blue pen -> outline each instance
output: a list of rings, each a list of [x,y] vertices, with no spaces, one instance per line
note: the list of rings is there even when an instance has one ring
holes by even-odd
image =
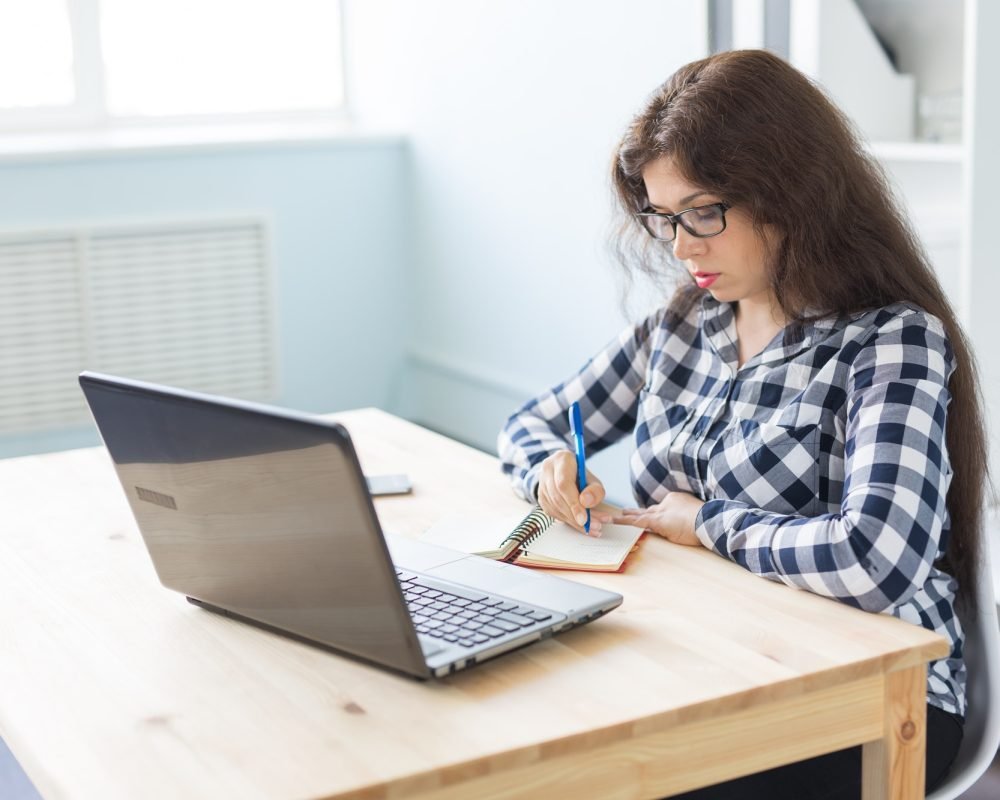
[[[582,418],[579,403],[573,402],[568,411],[570,428],[574,437],[578,475],[578,488],[581,493],[586,486],[586,478],[585,455]],[[591,520],[590,510],[587,508],[584,529],[589,536]]]

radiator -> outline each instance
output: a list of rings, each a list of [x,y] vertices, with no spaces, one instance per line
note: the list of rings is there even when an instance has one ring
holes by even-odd
[[[72,229],[0,232],[0,435],[78,426],[90,419],[75,377],[82,369],[90,369],[248,399],[271,400],[277,394],[275,331],[267,226],[262,218],[78,227]]]

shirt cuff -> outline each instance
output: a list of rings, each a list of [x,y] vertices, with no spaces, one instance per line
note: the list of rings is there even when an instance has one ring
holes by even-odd
[[[718,500],[711,500],[704,503],[698,512],[695,522],[695,534],[703,546],[724,556],[729,557],[728,549],[726,545],[727,535],[727,507],[730,501]],[[732,516],[731,510],[728,516]]]
[[[524,499],[532,503],[537,503],[537,496],[540,479],[541,462],[528,469],[523,475],[517,486],[517,493]]]
[[[700,542],[706,547],[731,560],[740,560],[734,553],[730,539],[732,534],[738,531],[743,520],[751,511],[745,503],[727,500],[710,500],[705,503],[699,511],[695,521],[695,533]]]

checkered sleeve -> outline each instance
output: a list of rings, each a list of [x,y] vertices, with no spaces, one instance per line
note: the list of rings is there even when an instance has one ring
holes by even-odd
[[[760,575],[878,613],[908,601],[925,582],[935,560],[946,545],[948,522],[945,499],[951,475],[945,444],[946,409],[950,398],[947,384],[954,367],[952,351],[938,319],[914,310],[904,315],[890,313],[876,320],[876,332],[862,344],[841,355],[850,366],[847,392],[845,442],[845,484],[839,513],[815,517],[787,516],[728,500],[710,500],[700,510],[695,531],[702,543]]]
[[[654,334],[664,320],[662,309],[636,325],[625,330],[572,376],[545,393],[531,400],[509,417],[499,435],[497,444],[503,470],[511,479],[515,493],[530,501],[535,501],[541,461],[559,450],[573,449],[567,414],[568,406],[579,401],[584,427],[584,437],[587,454],[596,453],[628,435],[635,427],[639,392],[644,382]]]

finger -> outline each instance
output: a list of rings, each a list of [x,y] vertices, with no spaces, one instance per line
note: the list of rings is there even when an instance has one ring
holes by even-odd
[[[548,484],[539,487],[538,497],[539,505],[545,513],[554,518],[565,522],[564,513],[560,508],[558,502],[554,499]]]
[[[571,458],[563,458],[554,464],[555,472],[555,480],[556,492],[559,496],[570,518],[574,520],[578,528],[582,530],[587,518],[586,511],[580,501],[580,494],[576,482],[576,475],[575,460]]]
[[[632,508],[622,508],[619,513],[620,516],[633,516],[646,513],[646,509]]]
[[[550,516],[554,516],[554,510],[544,484],[540,483],[538,489],[536,497],[538,505],[542,510],[544,512]]]
[[[557,491],[553,491],[553,484],[549,484],[546,488],[545,495],[545,503],[542,507],[545,512],[554,518],[565,523],[578,530],[582,531],[582,526],[577,524],[569,505]],[[539,495],[540,501],[542,496],[542,492],[540,490]]]
[[[619,515],[613,518],[613,523],[645,528],[651,521],[649,516],[642,514],[631,514],[627,515]]]
[[[584,490],[581,494],[581,504],[586,507],[591,508],[600,504],[605,498],[605,490],[601,481],[587,471],[587,483]]]
[[[556,486],[556,464],[564,454],[558,453],[550,456],[542,462],[537,494],[538,504],[546,514],[562,520],[564,515],[560,508]]]

